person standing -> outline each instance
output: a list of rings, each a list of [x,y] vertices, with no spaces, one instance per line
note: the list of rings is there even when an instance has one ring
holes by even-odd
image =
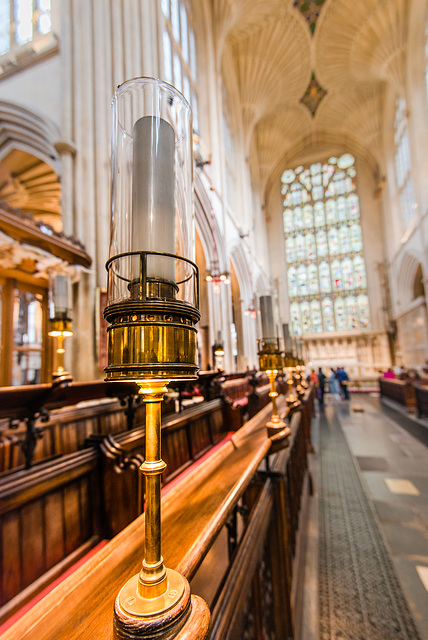
[[[348,386],[349,382],[349,378],[343,367],[339,367],[336,372],[336,375],[338,380],[345,399],[345,400],[349,400],[350,396]]]
[[[322,370],[321,366],[318,371],[319,389],[318,394],[318,398],[320,405],[324,405],[324,401],[325,385],[326,377]]]
[[[340,391],[340,387],[338,379],[337,379],[335,370],[332,368],[328,379],[329,391],[332,396],[337,400],[341,399]]]

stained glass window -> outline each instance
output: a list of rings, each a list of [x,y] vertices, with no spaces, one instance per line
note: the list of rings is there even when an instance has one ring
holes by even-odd
[[[322,303],[322,309],[324,329],[326,331],[335,331],[334,313],[333,308],[333,303],[331,298],[323,298]]]
[[[342,272],[343,284],[345,289],[354,289],[354,273],[352,260],[349,258],[345,258],[342,262],[341,268]]]
[[[326,202],[326,219],[327,225],[335,224],[337,221],[337,205],[336,200],[332,199],[328,199]]]
[[[328,246],[330,255],[337,255],[339,252],[339,238],[338,231],[336,227],[332,227],[328,233]]]
[[[342,274],[341,265],[339,260],[333,260],[331,264],[331,274],[333,286],[333,289],[337,290],[341,290],[343,285],[342,280]]]
[[[309,228],[313,226],[314,224],[313,209],[311,205],[307,204],[308,205],[305,205],[303,209],[304,215],[304,226],[305,228]]]
[[[284,212],[283,220],[284,222],[284,231],[286,234],[290,233],[294,230],[293,217],[293,212],[292,210],[287,208]]]
[[[299,288],[299,294],[304,296],[308,293],[307,274],[306,268],[304,265],[300,265],[297,270],[297,277]]]
[[[370,317],[368,296],[366,294],[362,294],[358,296],[357,301],[358,310],[360,326],[361,328],[365,328],[369,326],[370,322]]]
[[[288,262],[292,263],[296,261],[295,244],[294,239],[292,236],[288,236],[286,240],[286,250],[287,262]]]
[[[328,252],[327,239],[327,235],[325,231],[319,231],[317,234],[316,238],[317,242],[317,252],[319,257],[322,257],[327,256]]]
[[[323,328],[322,316],[321,311],[321,305],[319,300],[313,300],[311,303],[312,331],[316,333],[322,332]]]
[[[316,256],[316,250],[315,237],[313,233],[308,233],[305,237],[306,253],[306,257],[305,255],[304,259],[306,258],[310,260],[314,260]]]
[[[350,296],[345,299],[346,309],[346,329],[350,330],[358,328],[358,320],[357,313],[356,300],[354,296]]]
[[[355,224],[350,227],[351,244],[352,252],[356,253],[362,251],[362,244],[361,229],[360,225]]]
[[[299,295],[299,292],[297,280],[297,272],[295,267],[291,267],[288,271],[288,289],[290,293],[291,296],[296,297]]]
[[[329,293],[331,290],[331,283],[330,268],[328,262],[321,262],[319,266],[319,276],[321,292],[324,293]]]
[[[346,254],[351,251],[351,247],[349,229],[348,225],[342,225],[339,229],[339,245],[341,254]]]
[[[199,129],[198,108],[196,74],[196,46],[189,3],[185,0],[160,0],[162,12],[165,19],[165,26],[163,38],[163,78],[183,93],[192,107],[193,117],[193,128],[196,133]]]
[[[364,262],[363,258],[359,255],[354,258],[353,262],[356,284],[356,286],[361,289],[365,289],[367,285]]]
[[[302,326],[300,312],[300,306],[298,302],[293,302],[290,306],[290,312],[292,328],[292,333],[295,335],[302,335]]]
[[[324,204],[322,201],[317,201],[314,205],[314,218],[315,226],[318,227],[325,227],[325,223]]]
[[[309,302],[303,301],[300,306],[301,320],[302,325],[303,333],[312,333],[311,311]]]
[[[299,234],[295,236],[296,261],[300,261],[304,260],[306,256],[305,237],[303,234]]]
[[[304,221],[303,212],[301,208],[302,207],[296,207],[294,210],[294,225],[296,229],[303,229],[305,225],[304,226]]]
[[[356,190],[356,173],[354,157],[349,152],[337,157],[330,157],[325,161],[284,171],[281,180],[281,191],[284,204],[283,217],[292,329],[294,335],[323,332],[361,329],[370,327],[370,311],[366,288],[367,282],[362,240],[359,200]]]
[[[8,52],[8,51],[32,41],[36,41],[50,32],[52,28],[51,19],[51,0],[0,0],[0,56]]]
[[[335,317],[336,329],[340,331],[347,329],[346,322],[346,316],[345,303],[343,298],[340,297],[335,299],[334,304]]]
[[[346,220],[347,214],[346,199],[342,196],[337,198],[337,209],[338,221],[342,221]]]
[[[311,294],[318,294],[319,290],[319,286],[318,271],[316,264],[310,264],[307,269],[307,273],[309,292]]]

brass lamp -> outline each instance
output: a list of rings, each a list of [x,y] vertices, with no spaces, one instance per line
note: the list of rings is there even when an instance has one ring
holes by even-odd
[[[268,376],[270,382],[271,388],[269,395],[272,399],[272,415],[270,420],[267,424],[268,435],[270,436],[283,430],[286,426],[283,420],[281,420],[277,412],[276,399],[278,395],[276,388],[275,381],[278,373],[283,367],[283,357],[279,347],[279,342],[275,334],[273,316],[272,297],[269,295],[263,295],[259,299],[260,306],[262,330],[262,339],[258,341],[258,349],[259,367],[261,371],[265,371]]]
[[[288,393],[286,400],[288,406],[295,404],[298,400],[297,396],[294,395],[293,390],[294,381],[293,378],[293,372],[297,361],[295,357],[294,357],[292,353],[286,353],[284,360],[284,368],[288,371],[288,376],[287,383],[289,388]]]
[[[214,365],[214,369],[223,370],[223,366],[224,346],[221,335],[221,331],[218,331],[217,336],[217,340],[214,344],[212,348]]]
[[[62,378],[67,379],[71,379],[70,374],[64,369],[64,338],[73,335],[72,330],[72,307],[71,284],[70,274],[65,271],[56,271],[49,275],[49,328],[48,335],[57,338],[56,361],[56,369],[51,376],[55,380]]]
[[[115,605],[115,630],[120,638],[162,637],[162,629],[168,627],[168,634],[183,625],[191,608],[190,588],[185,578],[175,571],[164,567],[161,551],[161,475],[167,466],[161,458],[160,430],[161,402],[171,380],[195,380],[198,371],[197,360],[196,324],[200,319],[198,295],[199,281],[198,269],[192,259],[194,251],[194,225],[192,201],[192,129],[190,105],[174,87],[153,78],[136,78],[119,86],[113,97],[112,178],[112,209],[110,255],[106,265],[108,274],[107,305],[103,313],[108,323],[108,364],[105,369],[107,381],[135,381],[146,404],[146,458],[140,468],[145,477],[145,554],[140,573],[132,577],[119,592]]]

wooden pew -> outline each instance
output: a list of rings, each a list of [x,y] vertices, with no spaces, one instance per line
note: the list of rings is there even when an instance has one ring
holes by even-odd
[[[413,410],[416,405],[416,399],[415,388],[412,382],[407,380],[391,379],[379,378],[379,385],[381,398],[387,398],[396,402],[409,410]]]
[[[224,640],[242,637],[241,630],[253,624],[250,611],[268,624],[271,637],[284,638],[292,636],[291,570],[289,538],[296,526],[295,510],[299,508],[298,495],[306,462],[304,452],[305,437],[301,437],[302,421],[299,412],[293,416],[290,447],[270,456],[268,467],[263,461],[271,448],[265,426],[272,410],[269,405],[250,421],[201,466],[192,471],[163,498],[163,554],[166,566],[176,569],[190,580],[194,577],[215,541],[238,506],[246,503],[250,508],[246,517],[245,529],[234,554],[218,584],[218,592],[212,605],[213,619],[212,638]],[[120,588],[128,578],[139,571],[143,554],[144,514],[135,520],[94,556],[48,595],[3,635],[3,640],[60,640],[113,639],[112,613],[114,600]],[[273,596],[267,599],[262,596],[267,592]]]
[[[94,434],[86,440],[88,448],[36,464],[29,470],[22,469],[0,477],[0,525],[2,532],[0,555],[0,571],[2,583],[0,606],[0,621],[53,579],[100,540],[112,537],[143,512],[143,482],[139,467],[143,460],[145,441],[145,426],[115,435]],[[166,484],[227,434],[231,427],[223,415],[223,401],[218,399],[172,416],[165,416],[162,425],[162,439],[163,455],[168,464],[163,480]]]
[[[428,385],[415,384],[414,387],[416,399],[416,403],[417,413],[418,418],[423,418],[428,419]]]

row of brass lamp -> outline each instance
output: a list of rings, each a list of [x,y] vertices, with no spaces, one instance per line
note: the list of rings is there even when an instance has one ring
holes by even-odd
[[[199,274],[194,259],[194,240],[192,130],[191,110],[187,101],[174,87],[153,78],[136,78],[119,86],[112,99],[113,122],[112,151],[112,203],[110,257],[106,265],[108,275],[107,302],[104,315],[108,323],[108,364],[105,370],[107,381],[135,381],[146,407],[146,439],[145,462],[140,466],[145,478],[145,553],[140,573],[131,578],[122,588],[115,602],[115,632],[119,638],[164,637],[183,625],[193,607],[189,584],[182,575],[164,566],[161,551],[161,475],[167,466],[161,457],[160,425],[161,421],[161,403],[170,381],[196,379],[198,370],[197,359],[196,323],[199,319]]]
[[[258,342],[259,369],[267,374],[271,387],[269,395],[272,399],[272,415],[267,425],[268,436],[272,436],[283,430],[286,426],[283,420],[279,417],[276,402],[278,395],[276,388],[276,379],[278,374],[284,370],[288,372],[288,378],[287,383],[289,388],[286,400],[288,406],[292,406],[303,397],[307,384],[304,379],[304,361],[296,357],[290,352],[281,352],[279,345],[279,339],[275,334],[272,297],[264,294],[260,299],[261,331],[262,337]],[[296,394],[292,391],[295,384]]]

